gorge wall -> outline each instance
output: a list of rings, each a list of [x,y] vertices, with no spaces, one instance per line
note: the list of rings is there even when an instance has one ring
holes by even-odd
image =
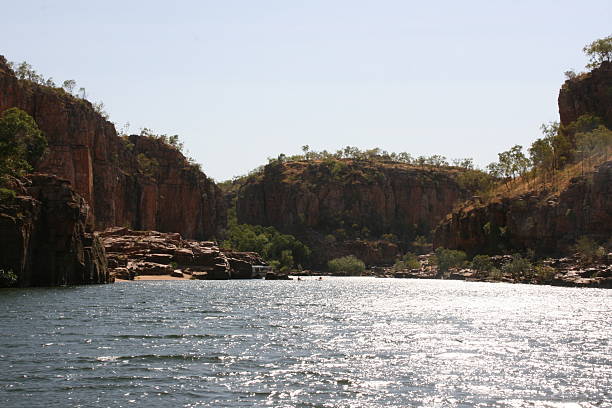
[[[401,163],[343,160],[313,160],[268,164],[261,173],[250,177],[238,192],[236,202],[237,221],[243,223],[276,227],[279,231],[295,235],[307,243],[313,250],[317,263],[325,262],[326,258],[350,254],[365,257],[364,261],[371,264],[392,262],[401,250],[397,244],[384,239],[386,234],[394,234],[398,240],[412,240],[417,234],[426,236],[436,223],[453,208],[454,204],[471,195],[456,182],[457,170],[419,168]]]
[[[32,116],[48,140],[49,148],[43,161],[36,170],[40,172],[55,174],[69,181],[77,193],[83,196],[92,209],[89,221],[98,229],[114,226],[129,226],[136,229],[151,229],[170,232],[179,232],[185,237],[199,239],[215,237],[226,222],[226,207],[221,194],[214,182],[208,178],[197,168],[189,163],[179,150],[155,138],[134,136],[123,138],[117,135],[114,125],[96,112],[88,101],[76,98],[60,89],[37,85],[27,81],[18,80],[0,55],[0,112],[11,107],[20,108]]]
[[[557,254],[567,250],[580,236],[587,235],[599,242],[607,241],[612,235],[612,160],[600,165],[592,172],[573,179],[567,188],[557,194],[552,195],[546,190],[528,193],[517,197],[499,199],[487,204],[455,212],[442,222],[435,232],[434,239],[434,246],[465,250],[470,254],[498,253],[506,251],[532,249],[541,254]]]
[[[3,199],[0,203],[0,264],[5,271],[12,271],[18,278],[17,285],[22,286],[52,286],[72,284],[105,283],[110,281],[104,249],[97,234],[90,231],[86,223],[90,210],[84,199],[73,191],[68,182],[55,176],[43,174],[33,174],[23,183],[14,180],[12,188],[18,193],[16,197]]]

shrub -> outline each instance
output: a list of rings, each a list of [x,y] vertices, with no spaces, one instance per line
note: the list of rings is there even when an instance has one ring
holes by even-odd
[[[402,257],[396,261],[392,268],[395,271],[411,269],[419,269],[421,266],[416,255],[412,253],[408,252]]]
[[[489,255],[476,255],[472,260],[472,268],[480,275],[484,274],[492,270],[494,266]]]
[[[502,267],[502,271],[504,274],[508,274],[514,278],[528,278],[532,275],[533,271],[533,267],[529,260],[524,258],[519,254],[514,254],[511,261]]]
[[[556,271],[553,267],[546,265],[538,265],[536,266],[535,267],[535,277],[538,282],[542,283],[551,281],[554,277],[556,273]]]
[[[597,258],[604,255],[604,248],[599,246],[594,240],[586,236],[581,236],[576,242],[573,248],[577,253],[582,260],[587,262],[591,262]]]
[[[435,262],[440,272],[447,272],[450,268],[454,267],[458,267],[462,265],[466,259],[466,255],[465,252],[458,250],[454,250],[442,248],[437,248],[435,252]]]
[[[365,271],[365,263],[353,255],[333,259],[328,262],[328,269],[332,272],[345,272],[353,274],[359,274]]]
[[[16,285],[18,280],[17,276],[13,271],[9,269],[9,270],[0,269],[0,287],[12,287]]]
[[[412,249],[418,254],[425,254],[431,251],[431,243],[428,243],[426,238],[419,234],[411,244]]]
[[[497,268],[493,267],[489,272],[489,278],[496,280],[501,280],[501,279],[503,276],[502,272]]]
[[[232,224],[229,229],[227,240],[223,242],[223,246],[238,251],[257,252],[267,261],[279,260],[279,267],[286,266],[292,267],[294,262],[305,264],[310,256],[310,249],[292,235],[282,234],[273,227],[256,226],[247,224]],[[291,256],[291,263],[289,260]]]

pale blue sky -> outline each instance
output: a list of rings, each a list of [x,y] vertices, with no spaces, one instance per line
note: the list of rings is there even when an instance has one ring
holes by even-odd
[[[440,154],[450,157],[472,157],[482,166],[496,159],[497,153],[515,144],[529,145],[539,134],[539,124],[558,119],[556,100],[566,69],[582,69],[587,61],[581,50],[587,42],[612,34],[612,1],[406,1],[392,0],[230,1],[30,1],[2,3],[1,53],[12,61],[27,60],[41,73],[57,80],[72,79],[87,89],[90,99],[104,101],[111,120],[120,127],[128,121],[134,134],[146,126],[159,133],[179,134],[193,157],[203,165],[204,172],[219,181],[245,173],[280,153],[297,154],[302,145],[333,151],[346,145],[409,152],[414,156]]]

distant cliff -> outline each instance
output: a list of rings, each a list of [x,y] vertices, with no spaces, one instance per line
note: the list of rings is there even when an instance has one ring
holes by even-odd
[[[317,263],[322,263],[327,258],[351,253],[364,257],[367,263],[391,263],[401,250],[390,238],[390,233],[398,240],[411,240],[417,235],[427,235],[435,224],[453,208],[454,204],[470,196],[470,192],[460,186],[456,179],[459,170],[448,169],[420,168],[405,164],[388,162],[345,160],[316,160],[273,163],[266,166],[261,174],[251,176],[239,190],[236,205],[238,223],[273,226],[282,232],[293,234],[304,240],[312,247]]]
[[[589,114],[597,116],[602,119],[607,128],[612,129],[612,63],[608,62],[604,62],[600,67],[595,69],[590,72],[579,75],[575,78],[567,80],[563,85],[559,93],[558,102],[561,125],[567,125],[574,121],[584,114]]]
[[[188,238],[204,239],[216,236],[226,223],[226,207],[221,194],[215,183],[187,161],[183,155],[174,147],[150,137],[131,136],[126,139],[118,136],[113,124],[96,112],[88,101],[73,97],[60,89],[38,85],[17,79],[6,63],[5,58],[0,56],[0,112],[13,106],[23,109],[33,117],[49,141],[49,150],[45,158],[36,170],[57,175],[68,180],[76,191],[84,198],[93,210],[91,216],[96,228],[101,229],[111,226],[128,226],[138,229],[153,229],[161,231],[178,232]]]

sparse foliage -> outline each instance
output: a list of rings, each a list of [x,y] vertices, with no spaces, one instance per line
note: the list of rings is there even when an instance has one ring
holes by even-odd
[[[587,45],[582,49],[589,58],[589,63],[585,66],[590,69],[598,68],[603,62],[612,62],[612,36],[609,36],[599,39],[598,39]]]

